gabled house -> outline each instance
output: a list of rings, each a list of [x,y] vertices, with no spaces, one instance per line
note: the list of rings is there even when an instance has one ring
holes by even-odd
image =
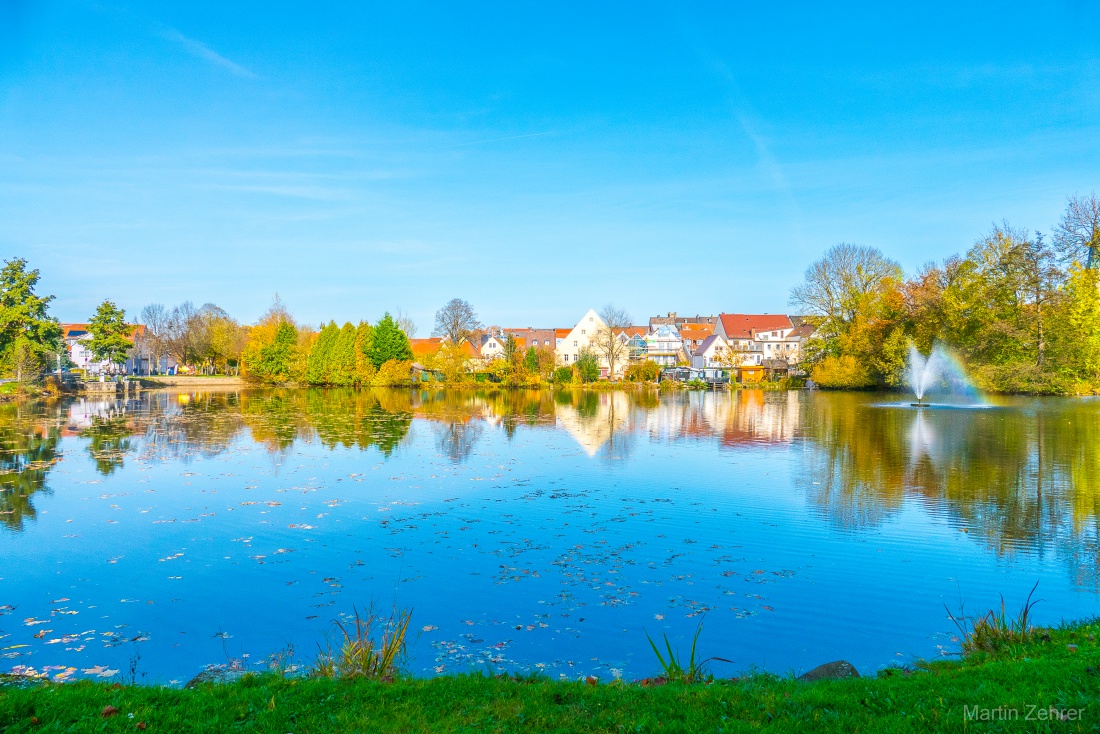
[[[706,339],[713,335],[715,331],[715,324],[706,324],[694,325],[681,326],[679,332],[686,354],[693,355]]]
[[[692,367],[696,369],[720,369],[728,365],[723,360],[726,347],[725,341],[720,334],[712,334],[704,340],[702,344],[696,348],[692,355]]]
[[[178,362],[168,355],[161,355],[161,365],[154,364],[154,357],[141,348],[142,340],[146,332],[145,325],[131,325],[132,330],[127,339],[133,344],[137,344],[138,348],[132,350],[120,367],[113,366],[105,360],[96,359],[88,345],[92,337],[88,330],[88,323],[61,323],[63,341],[70,361],[77,368],[94,375],[111,373],[117,369],[123,374],[149,374],[154,370],[163,373],[174,372]]]

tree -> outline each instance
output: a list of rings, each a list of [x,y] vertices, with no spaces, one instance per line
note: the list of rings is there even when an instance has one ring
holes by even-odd
[[[817,334],[831,348],[835,348],[834,340],[847,331],[870,295],[879,294],[889,279],[900,283],[902,273],[899,264],[885,257],[878,249],[843,243],[830,248],[822,258],[811,265],[805,273],[803,282],[791,291],[790,304],[801,314],[817,317]]]
[[[263,374],[266,382],[279,383],[285,383],[291,379],[291,366],[298,342],[298,335],[297,330],[293,324],[284,321],[278,324],[273,341],[261,348],[257,368],[257,374]]]
[[[309,353],[300,347],[300,336],[292,317],[277,294],[273,303],[256,324],[248,330],[247,342],[241,359],[241,373],[246,380],[257,382],[278,383],[301,377],[304,372],[303,355]]]
[[[630,325],[630,316],[624,311],[609,304],[604,307],[599,315],[602,321],[590,342],[591,345],[607,363],[609,377],[613,379],[617,372],[617,366],[623,364],[627,360],[628,348],[627,340],[623,336],[623,330]]]
[[[199,315],[198,311],[190,301],[186,301],[172,309],[167,323],[165,344],[168,350],[181,366],[193,364],[197,360],[194,331]]]
[[[1053,335],[1054,350],[1058,363],[1062,369],[1076,379],[1094,383],[1100,376],[1100,269],[1083,268],[1079,263],[1071,267],[1064,291],[1063,307],[1054,322],[1056,326]]]
[[[156,370],[160,369],[161,358],[165,352],[170,318],[170,314],[164,305],[159,303],[153,303],[145,306],[140,313],[139,321],[145,328],[140,339],[140,343],[135,343],[136,347],[148,357]]]
[[[467,301],[456,298],[450,301],[436,313],[433,336],[445,337],[454,344],[459,344],[464,340],[469,339],[473,333],[483,328],[473,308]]]
[[[27,372],[38,373],[51,354],[60,352],[61,329],[57,321],[48,315],[48,307],[54,296],[37,296],[34,291],[39,279],[39,270],[27,270],[27,260],[19,258],[7,260],[0,274],[0,369],[16,372],[20,376]]]
[[[600,375],[600,370],[599,361],[596,353],[586,348],[582,348],[574,365],[577,373],[583,383],[592,382],[597,380]]]
[[[89,322],[88,331],[91,336],[88,347],[96,359],[108,361],[112,368],[116,365],[122,363],[133,346],[129,338],[133,330],[132,326],[125,324],[125,312],[109,300],[105,300],[99,306]]]
[[[1086,269],[1100,268],[1100,199],[1093,193],[1086,197],[1070,197],[1061,223],[1056,227],[1054,241],[1062,253],[1063,259],[1067,262],[1084,260]]]
[[[367,321],[361,321],[356,330],[355,349],[356,383],[360,385],[369,385],[376,371],[370,359],[370,355],[372,344],[373,327]]]
[[[329,384],[341,386],[353,386],[356,382],[356,352],[357,328],[348,321],[339,331],[333,345],[329,362],[328,377]]]
[[[412,351],[407,337],[400,329],[388,311],[372,329],[370,360],[376,369],[380,369],[382,365],[391,360],[407,361],[412,359]]]
[[[415,323],[411,317],[398,308],[394,319],[398,326],[409,339],[415,338],[417,327]]]
[[[340,331],[333,320],[323,326],[316,340],[312,345],[307,359],[304,380],[307,384],[319,385],[330,384],[330,366],[333,350]]]

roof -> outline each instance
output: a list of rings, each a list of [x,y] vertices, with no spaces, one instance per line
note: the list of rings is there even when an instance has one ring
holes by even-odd
[[[704,340],[700,346],[696,350],[694,354],[696,356],[702,356],[718,341],[723,338],[717,334],[712,334]]]
[[[615,329],[616,334],[620,334],[624,333],[630,336],[645,336],[648,332],[648,328],[644,326],[628,326]]]
[[[732,338],[753,338],[757,332],[792,328],[791,320],[787,315],[779,314],[728,314],[722,313],[719,317],[727,337]]]
[[[702,341],[714,333],[715,325],[705,325],[701,326],[692,325],[680,328],[680,335],[683,340]]]
[[[568,336],[572,332],[573,328],[555,328],[554,330],[556,338],[564,338]]]
[[[74,338],[87,333],[89,324],[85,323],[71,323],[69,324],[60,324],[63,338]]]
[[[442,338],[436,337],[431,338],[413,339],[409,339],[411,350],[414,357],[420,357],[437,352],[442,344]]]
[[[815,331],[814,325],[807,323],[801,323],[795,327],[793,331],[787,337],[795,337],[808,338],[812,336]]]
[[[67,323],[60,324],[63,339],[78,339],[88,334],[89,327],[89,323]],[[143,335],[146,331],[146,326],[142,324],[130,324],[131,330],[130,334],[125,337],[132,343],[136,337]]]

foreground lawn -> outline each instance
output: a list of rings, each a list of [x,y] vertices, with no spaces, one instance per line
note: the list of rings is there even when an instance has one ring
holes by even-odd
[[[510,679],[468,675],[388,682],[292,678],[271,674],[246,677],[232,684],[204,684],[191,690],[105,683],[9,683],[0,688],[0,730],[7,734],[22,732],[271,732],[275,734],[329,732],[740,732],[883,732],[998,731],[1061,732],[1100,731],[1100,623],[1090,622],[1055,630],[1028,643],[1008,646],[995,654],[974,654],[963,660],[940,662],[876,677],[808,683],[767,675],[701,685],[670,684],[654,686]]]

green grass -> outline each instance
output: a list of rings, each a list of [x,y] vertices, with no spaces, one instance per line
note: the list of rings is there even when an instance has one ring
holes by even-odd
[[[789,677],[758,675],[707,684],[672,683],[655,687],[620,683],[561,682],[537,678],[496,678],[483,675],[459,675],[427,679],[399,678],[391,683],[365,679],[284,678],[276,674],[249,676],[230,684],[203,684],[193,690],[87,682],[13,684],[0,688],[0,731],[10,734],[25,732],[134,732],[142,723],[149,732],[434,732],[740,732],[881,732],[998,731],[1067,732],[1100,731],[1100,621],[1071,625],[1000,645],[995,652],[976,651],[959,660],[946,660],[864,678],[804,683]],[[964,719],[967,705],[1020,712],[1017,720],[985,722]],[[1039,711],[1084,709],[1076,721],[1024,720],[1032,705]],[[101,713],[109,705],[119,712],[105,719]]]

